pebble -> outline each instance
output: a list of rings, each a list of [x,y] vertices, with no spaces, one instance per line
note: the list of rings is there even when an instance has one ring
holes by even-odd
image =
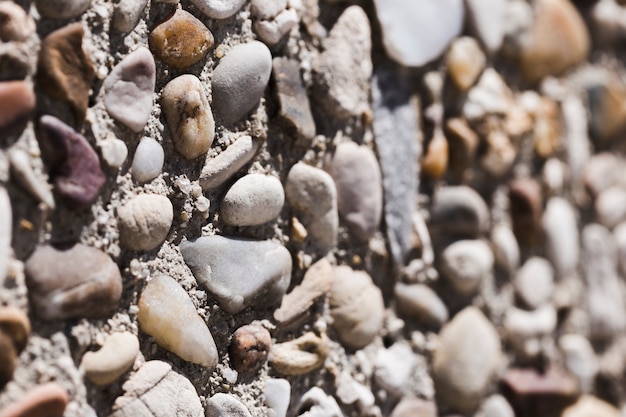
[[[245,325],[239,328],[233,333],[229,348],[229,354],[231,365],[237,372],[245,374],[255,373],[264,365],[267,360],[272,341],[269,331],[260,325],[255,324]]]
[[[455,85],[460,91],[466,91],[476,82],[486,65],[486,58],[478,43],[474,38],[468,37],[460,37],[455,40],[450,47],[447,57],[447,61],[448,73]]]
[[[487,398],[482,404],[475,417],[515,417],[515,413],[511,406],[508,402],[503,396],[498,394],[494,394]]]
[[[360,6],[350,6],[342,14],[333,27],[324,43],[325,48],[314,65],[314,72],[316,84],[320,90],[320,98],[328,112],[332,113],[334,117],[342,119],[360,116],[365,112],[369,111],[368,99],[369,95],[369,82],[372,76],[373,65],[371,59],[371,32],[368,17]]]
[[[520,263],[520,248],[511,228],[505,224],[498,224],[493,227],[491,234],[491,240],[496,264],[509,273],[516,271]]]
[[[112,27],[119,32],[126,33],[132,31],[139,21],[143,13],[148,1],[146,0],[122,0],[115,5],[112,21]]]
[[[103,86],[106,92],[104,98],[104,105],[111,116],[135,132],[141,132],[146,125],[151,114],[153,102],[153,95],[156,79],[156,69],[153,56],[146,47],[140,47],[126,56],[122,61],[118,63],[104,81]]]
[[[468,412],[476,408],[484,395],[492,379],[499,370],[502,354],[499,337],[494,327],[480,311],[474,307],[467,307],[456,315],[450,322],[445,325],[439,335],[439,346],[434,353],[432,369],[436,395],[439,400],[456,410],[463,412]]]
[[[623,104],[626,99],[626,86],[620,81],[608,75],[607,79],[598,80],[587,87],[587,98],[590,115],[589,119],[590,131],[592,137],[597,144],[604,144],[622,134],[626,127],[626,105]]]
[[[333,397],[327,394],[320,387],[312,387],[301,397],[296,408],[297,410],[297,417],[344,417],[344,415],[336,401]]]
[[[187,159],[194,159],[206,153],[212,145],[215,134],[215,124],[210,106],[200,80],[192,74],[184,74],[170,81],[164,88],[161,95],[161,106],[170,131],[175,148],[180,153]]]
[[[195,7],[199,9],[205,15],[213,19],[225,19],[233,15],[245,4],[246,0],[191,0]]]
[[[541,236],[541,219],[543,212],[543,199],[541,185],[537,180],[530,178],[519,178],[509,182],[509,204],[513,229],[516,237],[521,246],[532,247],[538,244]]]
[[[468,170],[474,161],[477,152],[480,139],[476,132],[471,128],[465,119],[459,117],[446,119],[445,128],[445,132],[446,138],[449,144],[449,159],[448,163],[450,171],[458,178],[466,178],[470,173]]]
[[[421,151],[421,129],[419,125],[420,115],[416,99],[412,94],[411,82],[407,77],[389,69],[381,69],[376,73],[372,83],[372,99],[374,110],[373,130],[377,153],[379,157],[383,180],[385,225],[390,250],[395,267],[404,265],[407,256],[413,248],[413,211],[417,205],[418,175],[418,163]]]
[[[203,319],[199,316],[193,303],[184,289],[171,277],[164,275],[157,275],[150,280],[144,289],[138,303],[139,310],[137,317],[141,330],[152,336],[159,346],[174,353],[185,360],[209,368],[215,367],[218,361],[218,352],[211,333]]]
[[[0,66],[1,80],[20,79],[26,78],[31,72],[31,58],[25,48],[15,48],[14,44],[10,42],[0,43]]]
[[[291,279],[292,261],[291,255],[285,247],[273,241],[259,241],[219,236],[202,237],[192,241],[187,241],[180,244],[180,249],[184,259],[199,283],[206,287],[216,298],[220,306],[230,314],[236,314],[249,306],[265,308],[280,302],[288,287]]]
[[[311,307],[316,301],[325,296],[330,292],[332,286],[333,276],[333,270],[328,260],[322,258],[311,266],[306,272],[300,285],[296,286],[291,292],[283,297],[280,307],[275,311],[273,315],[279,326],[284,328],[296,326],[302,319],[306,317]]]
[[[158,59],[167,65],[175,69],[185,69],[197,63],[205,58],[214,43],[213,35],[207,27],[190,13],[182,9],[176,9],[176,11],[164,21],[157,25],[152,31],[149,36],[148,41],[150,49]]]
[[[147,362],[133,375],[124,383],[123,387],[125,394],[117,398],[113,406],[113,410],[109,417],[140,417],[171,416],[204,417],[205,413],[195,388],[187,378],[178,373],[173,371],[170,364],[156,360]]]
[[[466,0],[465,4],[469,22],[472,30],[484,46],[488,52],[494,53],[500,49],[505,35],[506,22],[505,15],[507,4],[507,0]]]
[[[618,259],[620,270],[622,274],[626,274],[626,222],[617,226],[614,230],[614,236],[615,242],[617,246],[618,252]],[[0,267],[0,277],[2,276],[1,272],[2,270]],[[0,212],[2,211],[0,208]]]
[[[511,344],[519,359],[526,360],[537,358],[542,352],[542,339],[549,336],[555,331],[557,323],[557,312],[553,306],[547,305],[530,312],[515,308],[508,309],[503,322],[503,326],[510,344]]]
[[[567,334],[562,336],[558,340],[558,345],[563,357],[563,362],[565,369],[577,377],[583,392],[589,392],[593,389],[599,369],[599,363],[595,355],[594,349],[588,339],[582,335],[574,334]]]
[[[101,141],[97,144],[100,149],[102,157],[109,167],[114,168],[120,168],[124,163],[128,155],[128,149],[124,141],[113,137]]]
[[[438,416],[436,403],[418,398],[405,397],[395,406],[390,416],[391,417],[436,417]]]
[[[38,386],[27,393],[18,401],[5,408],[0,414],[1,417],[35,417],[62,416],[69,402],[69,394],[60,386],[52,381]]]
[[[87,378],[94,383],[98,385],[108,385],[116,380],[132,367],[139,352],[139,341],[136,335],[129,332],[123,332],[121,333],[113,333],[106,339],[103,345],[98,351],[85,353],[82,358],[80,366],[84,371]]]
[[[375,0],[376,15],[381,26],[383,38],[383,44],[388,55],[397,62],[408,67],[420,67],[434,60],[441,55],[453,39],[462,32],[464,20],[464,6],[462,0],[432,0],[416,2],[408,2],[404,0]],[[421,39],[420,43],[414,40]]]
[[[260,19],[267,20],[271,19],[275,17],[282,11],[287,7],[287,0],[250,0],[250,11],[252,15],[256,18]]]
[[[0,307],[0,332],[4,335],[8,337],[15,348],[15,352],[19,355],[26,347],[31,331],[31,325],[27,315],[21,310],[15,307],[6,306],[4,307]]]
[[[561,102],[561,109],[565,127],[565,135],[564,140],[568,166],[572,182],[577,183],[582,180],[586,164],[590,157],[590,143],[588,135],[587,110],[581,98],[575,95],[570,95]]]
[[[513,282],[517,296],[524,306],[534,309],[539,307],[548,302],[554,293],[554,270],[552,266],[546,259],[538,257],[530,257],[524,264],[516,274]]]
[[[370,388],[360,383],[353,378],[349,372],[343,370],[335,380],[337,398],[344,404],[348,405],[353,404],[360,409],[367,409],[375,404],[375,398]]]
[[[494,262],[494,256],[490,247],[484,242],[480,240],[460,240],[450,245],[444,249],[441,255],[441,270],[452,286],[456,291],[462,294],[470,294],[476,291],[489,274],[492,273]]]
[[[17,149],[12,149],[9,153],[9,159],[11,166],[11,173],[13,178],[38,201],[44,203],[48,208],[53,209],[55,208],[54,198],[49,185],[38,177],[31,166],[31,160],[29,155],[24,151]]]
[[[594,203],[596,215],[599,223],[609,228],[613,228],[626,219],[626,190],[620,187],[614,186],[601,191],[597,196]]]
[[[54,19],[69,19],[77,17],[83,14],[89,7],[91,3],[91,0],[36,0],[37,11],[44,17]]]
[[[578,262],[580,252],[578,230],[575,210],[568,201],[560,197],[553,197],[548,200],[542,219],[545,242],[546,253],[554,268],[557,277],[563,277],[572,273],[575,269]]]
[[[541,0],[534,3],[535,19],[529,31],[521,42],[521,47],[519,55],[521,70],[527,80],[532,83],[536,83],[546,76],[551,75],[559,75],[586,59],[590,48],[590,40],[588,31],[582,18],[573,4],[567,0]]]
[[[465,118],[470,121],[481,119],[488,115],[494,114],[499,115],[505,115],[511,110],[513,103],[513,96],[510,89],[497,71],[492,68],[486,68],[480,77],[477,84],[469,90],[466,101],[463,105],[462,113]]]
[[[0,333],[0,388],[3,388],[12,379],[17,366],[18,356],[14,345],[9,337],[3,333]]]
[[[330,170],[337,189],[337,202],[339,212],[354,234],[361,240],[366,241],[370,239],[378,229],[381,220],[383,205],[381,172],[375,155],[368,147],[360,146],[353,142],[347,142],[339,145],[335,152]]]
[[[311,110],[308,95],[300,75],[300,65],[298,61],[281,57],[273,58],[273,75],[276,93],[280,107],[279,115],[297,132],[299,137],[295,143],[309,147],[316,133],[316,127]],[[264,4],[272,2],[263,1]]]
[[[117,209],[118,226],[120,233],[120,243],[126,248],[137,251],[148,251],[158,248],[165,240],[171,227],[173,219],[173,208],[169,199],[165,196],[153,194],[142,194],[136,196]]]
[[[0,189],[0,284],[3,284],[7,273],[10,257],[13,224],[12,219],[12,207],[10,198],[5,188],[2,186]]]
[[[287,200],[308,232],[314,242],[326,250],[332,249],[337,243],[338,219],[336,186],[331,176],[322,170],[308,165],[302,162],[298,162],[290,170],[285,183],[285,191]]]
[[[95,72],[92,62],[83,49],[83,42],[84,30],[81,22],[70,24],[54,31],[43,39],[37,64],[37,74],[36,79],[38,87],[46,94],[52,98],[68,104],[72,111],[75,123],[80,126],[85,119],[86,111],[88,105],[90,90],[95,77]],[[38,3],[55,4],[59,3],[45,0]]]
[[[222,393],[217,393],[210,398],[207,402],[206,411],[207,415],[211,417],[251,417],[251,414],[243,404],[232,396]]]
[[[248,174],[236,181],[226,193],[221,203],[221,217],[224,222],[230,225],[237,226],[254,226],[263,224],[277,219],[283,207],[285,199],[285,193],[282,185],[279,179],[273,176],[269,176],[264,174]]]
[[[213,72],[212,81],[212,95],[215,114],[223,123],[228,125],[236,123],[255,108],[263,95],[270,78],[272,67],[272,56],[270,50],[262,43],[258,41],[252,41],[234,47],[222,58]]]
[[[319,368],[324,364],[329,352],[328,338],[326,336],[318,337],[313,332],[308,332],[298,338],[285,342],[272,345],[269,356],[269,362],[272,368],[280,374],[288,376],[295,376],[304,375],[312,372]]]
[[[268,408],[268,417],[286,417],[287,411],[290,403],[291,391],[291,385],[288,380],[277,378],[267,378],[266,380],[264,393],[265,399],[265,403]]]
[[[619,410],[612,405],[593,396],[585,395],[580,398],[577,402],[563,411],[562,417],[619,417],[623,415]]]
[[[136,149],[131,169],[132,176],[134,181],[141,183],[149,182],[159,176],[163,168],[165,156],[163,148],[156,140],[147,137],[142,139]]]
[[[422,171],[427,175],[434,179],[439,179],[444,176],[448,168],[449,152],[449,146],[446,138],[441,129],[436,128],[433,135],[428,144],[426,154],[425,154],[421,164]]]
[[[279,43],[283,37],[289,33],[292,29],[298,25],[299,21],[298,13],[293,9],[289,8],[282,11],[274,18],[270,20],[258,20],[254,22],[253,26],[256,33],[263,42],[270,46],[273,46]]]
[[[258,140],[246,135],[238,138],[222,152],[212,159],[208,160],[204,166],[200,175],[199,182],[204,191],[210,191],[214,190],[220,186],[230,178],[253,158],[263,141]]]
[[[379,350],[374,363],[374,379],[378,385],[394,398],[402,398],[406,393],[406,387],[410,385],[410,380],[414,372],[414,368],[419,364],[416,356],[409,345],[405,343],[396,343],[387,349],[383,349]]]
[[[31,34],[35,32],[36,26],[34,21],[25,11],[22,7],[12,2],[0,2],[0,20],[2,23],[2,27],[0,27],[0,39],[2,42],[21,41],[25,41]]]
[[[431,209],[430,230],[431,234],[439,232],[449,234],[461,236],[475,237],[485,232],[489,229],[490,221],[490,216],[488,208],[481,196],[473,189],[467,186],[444,186],[437,190],[433,197]]]
[[[426,285],[420,284],[406,284],[398,282],[394,287],[394,296],[396,300],[399,311],[410,319],[422,324],[438,328],[448,321],[449,315],[447,307],[436,293]]]
[[[47,321],[88,318],[97,318],[110,315],[117,307],[122,293],[122,279],[118,267],[107,254],[97,249],[81,244],[77,244],[69,249],[60,250],[48,245],[39,246],[28,259],[25,264],[26,282],[32,307],[39,318]]]
[[[364,271],[356,271],[347,266],[339,266],[334,268],[334,278],[329,300],[330,312],[334,321],[332,325],[343,345],[351,349],[358,350],[370,344],[382,329],[385,309],[381,291],[373,282],[371,277]]]
[[[624,169],[622,164],[617,156],[607,152],[600,152],[590,157],[584,168],[583,180],[586,187],[592,196],[596,196],[605,190],[617,184]]]

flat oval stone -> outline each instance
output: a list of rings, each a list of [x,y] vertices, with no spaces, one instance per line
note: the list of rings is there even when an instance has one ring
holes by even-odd
[[[122,279],[118,267],[105,252],[77,243],[70,249],[60,250],[48,245],[39,246],[25,263],[26,283],[28,287],[31,305],[39,317],[44,320],[57,320],[106,317],[117,308],[122,292]]]
[[[171,227],[173,219],[173,206],[168,198],[160,195],[150,194],[143,194],[134,197],[128,202],[122,206],[117,210],[118,222],[118,226],[120,230],[120,242],[123,246],[132,250],[141,251],[153,250],[163,243]]]
[[[212,91],[214,110],[224,124],[232,124],[238,121],[255,108],[262,96],[269,81],[272,69],[272,56],[270,51],[262,42],[252,41],[234,47],[224,56],[213,72],[212,81]]]
[[[382,328],[385,309],[381,291],[374,284],[370,276],[365,271],[355,271],[347,266],[339,266],[334,269],[334,280],[329,299],[330,311],[334,321],[332,325],[337,332],[339,338],[344,345],[355,350],[363,348],[372,342]]]
[[[164,88],[161,95],[162,110],[171,133],[175,148],[187,159],[193,159],[206,153],[213,142],[215,131],[215,125],[213,114],[200,80],[192,74],[184,74],[170,81]]]
[[[99,157],[86,139],[67,125],[53,116],[46,115],[41,117],[39,124],[40,128],[39,143],[42,150],[44,160],[48,162],[50,169],[50,178],[54,183],[54,191],[67,203],[70,208],[81,210],[89,208],[97,198],[105,182],[105,176],[100,165]]]
[[[233,15],[243,6],[246,1],[244,0],[190,0],[202,13],[211,18],[216,19],[224,19]]]
[[[156,79],[156,69],[153,57],[149,50],[143,46],[128,55],[119,63],[115,67],[105,80],[103,86],[105,90],[104,103],[109,114],[114,118],[135,132],[139,132],[143,130],[151,114],[153,102],[153,95]]]
[[[381,220],[383,205],[381,172],[375,155],[370,149],[364,146],[360,146],[353,142],[339,144],[336,150],[332,162],[331,171],[337,190],[338,211],[348,224],[352,232],[360,239],[364,241],[369,240],[378,229]]]
[[[279,378],[267,378],[264,393],[265,399],[265,403],[268,408],[268,417],[286,417],[289,406],[291,395],[291,385],[288,380]]]
[[[209,160],[204,167],[200,175],[199,182],[204,191],[213,191],[220,186],[253,158],[259,148],[262,141],[253,139],[251,136],[246,135],[238,138],[222,152],[214,158]]]
[[[113,333],[108,337],[101,348],[95,352],[88,352],[83,355],[80,366],[85,372],[86,377],[97,385],[108,385],[114,381],[131,368],[139,351],[139,341],[136,335],[129,332]]]
[[[480,285],[492,270],[494,265],[494,258],[492,250],[485,242],[478,240],[461,240],[455,242],[444,249],[441,255],[441,268],[443,273],[454,288],[454,289],[463,294],[469,294],[477,290]]]
[[[296,339],[281,343],[275,344],[271,347],[269,358],[270,365],[279,373],[283,375],[293,376],[304,375],[313,371],[319,368],[324,364],[329,352],[328,338],[324,336],[320,337],[316,336],[313,332],[308,332]]]
[[[34,20],[30,17],[22,7],[12,2],[0,2],[0,20],[2,23],[2,27],[0,27],[0,40],[4,42],[17,41],[24,41],[35,31],[36,27]]]
[[[230,314],[237,314],[248,306],[265,307],[279,303],[288,288],[291,277],[292,261],[290,252],[280,244],[270,241],[259,241],[219,236],[202,237],[192,241],[187,241],[180,244],[180,249],[184,259],[197,280],[215,296],[220,306]]]
[[[148,41],[150,49],[160,61],[175,69],[182,69],[187,68],[205,58],[209,50],[213,46],[214,40],[213,35],[203,23],[188,12],[182,9],[177,9],[174,13],[161,23],[150,33]]]
[[[95,72],[91,61],[82,48],[84,32],[81,22],[70,24],[49,34],[42,42],[37,65],[37,73],[36,78],[38,87],[46,94],[52,98],[67,103],[70,107],[74,116],[75,124],[80,125],[84,121],[88,104],[90,90],[95,77]]]
[[[221,216],[223,221],[228,224],[236,226],[251,226],[260,225],[276,219],[279,215],[284,205],[285,196],[281,181],[275,177],[262,174],[248,174],[240,179],[228,190],[221,203]]]
[[[3,410],[2,417],[33,417],[62,416],[69,401],[69,396],[67,392],[56,383],[51,382],[46,384],[40,385],[30,391],[19,401],[10,405]]]
[[[135,152],[131,169],[133,179],[138,182],[142,183],[150,181],[157,177],[161,172],[163,167],[165,156],[162,146],[155,140],[151,138],[145,138],[140,141]]]
[[[218,361],[217,349],[211,333],[203,319],[199,316],[193,303],[184,289],[173,278],[163,275],[158,275],[150,280],[143,291],[138,304],[139,310],[137,317],[141,330],[153,337],[158,345],[176,354],[184,360],[210,368],[214,368]]]
[[[206,410],[208,416],[215,417],[251,417],[251,414],[243,404],[232,396],[222,393],[217,393],[208,400]]]
[[[37,11],[44,17],[55,19],[68,19],[76,17],[80,15],[88,9],[91,3],[91,0],[36,0]]]
[[[449,186],[442,187],[434,194],[432,203],[430,224],[431,234],[435,231],[439,231],[450,234],[461,235],[476,236],[488,230],[490,222],[488,207],[482,198],[476,191],[469,187],[465,186]]]

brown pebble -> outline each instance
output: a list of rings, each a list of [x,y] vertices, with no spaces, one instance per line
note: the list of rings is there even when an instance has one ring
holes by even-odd
[[[243,326],[236,330],[233,335],[229,348],[229,352],[231,363],[234,369],[241,373],[253,373],[260,369],[267,360],[271,344],[271,337],[269,332],[262,326],[253,324]]]
[[[213,36],[207,27],[199,20],[189,13],[181,9],[178,9],[164,21],[154,28],[149,37],[149,44],[150,50],[154,53],[157,58],[169,66],[176,69],[184,69],[202,60],[207,54],[214,42]]]
[[[28,118],[33,112],[35,105],[35,96],[31,83],[24,81],[8,81],[4,82],[0,82],[0,129],[8,128]]]
[[[68,393],[56,383],[49,383],[39,386],[28,393],[19,401],[12,404],[0,413],[0,417],[62,417],[69,400]]]
[[[33,20],[25,11],[22,7],[12,2],[6,1],[0,3],[0,40],[4,42],[17,41],[22,41],[29,37],[35,30],[35,24]]]
[[[44,93],[53,98],[67,103],[71,108],[76,124],[80,125],[84,121],[91,87],[94,80],[95,74],[92,62],[82,49],[82,43],[84,31],[81,23],[74,23],[50,33],[42,42],[37,69],[37,83]]]
[[[509,191],[510,207],[514,233],[518,241],[521,245],[530,246],[538,242],[541,228],[541,221],[543,210],[543,202],[541,186],[536,180],[529,178],[523,178],[514,180],[509,183]]]
[[[12,340],[18,354],[24,349],[31,332],[31,324],[26,314],[20,309],[13,307],[2,307],[0,310],[0,330]]]
[[[448,143],[443,133],[438,129],[435,133],[428,146],[426,154],[422,162],[422,168],[425,174],[434,179],[439,179],[445,174],[448,164]]]
[[[480,140],[479,136],[468,124],[463,118],[453,118],[448,120],[445,125],[445,135],[448,140],[449,158],[449,168],[453,175],[463,178],[466,174],[466,170],[470,167],[474,160]]]
[[[17,353],[14,344],[9,336],[0,331],[0,389],[6,385],[12,378],[17,362]]]

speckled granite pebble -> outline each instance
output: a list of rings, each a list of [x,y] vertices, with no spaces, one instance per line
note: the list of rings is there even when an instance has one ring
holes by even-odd
[[[249,174],[236,181],[226,193],[221,203],[221,213],[222,219],[225,223],[236,226],[253,226],[263,224],[276,219],[282,210],[285,199],[284,191],[280,180],[275,177],[262,174]]]
[[[120,230],[120,243],[126,248],[139,251],[144,250],[153,250],[163,243],[170,229],[173,219],[173,208],[170,200],[166,197],[154,194],[142,194],[134,197],[128,202],[117,209],[118,221],[118,226]]]
[[[228,350],[231,363],[234,369],[241,373],[253,373],[259,370],[267,360],[272,341],[269,331],[260,325],[256,324],[245,325],[239,328],[233,333],[230,345]]]
[[[162,146],[155,140],[151,138],[143,138],[140,142],[136,149],[131,169],[133,179],[138,182],[142,183],[150,181],[157,177],[161,172],[163,167],[165,156]]]

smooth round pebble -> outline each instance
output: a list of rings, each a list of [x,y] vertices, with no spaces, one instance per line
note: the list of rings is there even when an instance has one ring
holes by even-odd
[[[117,379],[124,373],[131,368],[139,351],[139,341],[136,335],[129,332],[111,334],[105,341],[103,345],[98,351],[85,353],[81,361],[81,367],[85,372],[86,377],[97,385],[108,385]]]
[[[224,222],[234,226],[253,226],[263,224],[276,219],[279,215],[283,207],[285,199],[285,194],[280,180],[275,177],[262,174],[248,174],[240,179],[228,190],[221,203],[221,215]]]
[[[477,413],[477,417],[515,417],[515,413],[513,409],[506,399],[502,395],[494,394],[486,399],[481,405],[481,406]]]
[[[433,197],[431,210],[430,229],[432,234],[436,231],[440,231],[447,234],[467,236],[476,236],[488,230],[490,223],[490,215],[489,210],[485,202],[479,194],[473,189],[467,186],[447,186],[441,188],[436,191]]]
[[[190,0],[202,13],[211,18],[216,19],[225,19],[235,14],[244,4],[247,0]]]
[[[256,106],[263,95],[270,78],[272,67],[272,56],[270,51],[262,42],[252,41],[234,47],[223,57],[213,72],[212,85],[213,106],[217,116],[226,124],[232,124],[240,120]]]
[[[208,400],[206,410],[207,416],[214,417],[251,417],[251,414],[243,404],[232,396],[222,393],[217,393]]]
[[[140,141],[135,152],[131,170],[133,179],[138,182],[142,183],[150,181],[157,177],[161,172],[163,167],[165,156],[162,146],[155,140],[151,138],[145,138]]]
[[[454,243],[445,248],[441,255],[441,270],[455,290],[463,294],[468,294],[476,291],[487,275],[492,271],[494,264],[494,257],[491,248],[484,242],[480,240],[462,240]]]
[[[134,197],[117,210],[118,224],[120,232],[120,243],[126,248],[137,251],[150,250],[154,249],[163,243],[169,232],[173,219],[173,208],[170,200],[166,197],[160,195],[150,194],[143,194]]]
[[[27,315],[22,310],[15,307],[0,307],[0,331],[9,338],[15,347],[15,349],[18,354],[22,352],[26,345],[31,332],[31,325]]]
[[[237,329],[233,334],[229,348],[229,354],[231,362],[231,366],[240,373],[254,373],[263,366],[267,359],[272,341],[269,331],[260,325],[250,324],[252,325],[245,325]]]
[[[552,197],[548,202],[542,217],[542,222],[545,239],[545,249],[547,257],[551,262],[555,270],[557,277],[563,277],[573,272],[577,265],[580,257],[580,242],[578,224],[576,217],[576,211],[568,201],[561,197]]]
[[[80,15],[88,9],[91,3],[91,0],[36,0],[37,11],[44,17],[54,19],[68,19],[76,17]]]
[[[0,83],[0,128],[4,129],[9,128],[27,119],[35,109],[36,99],[32,84],[25,81],[5,81]]]

